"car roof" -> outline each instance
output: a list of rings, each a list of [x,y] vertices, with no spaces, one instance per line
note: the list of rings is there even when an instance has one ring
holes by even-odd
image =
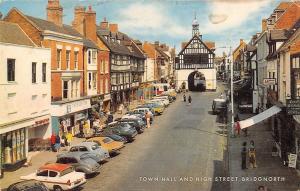
[[[64,153],[59,154],[58,153],[57,158],[70,157],[80,159],[80,158],[83,154],[79,152],[66,152]]]
[[[95,143],[91,142],[82,142],[80,143],[79,143],[75,145],[74,145],[71,147],[78,146],[87,146],[87,147],[95,145]]]
[[[226,100],[221,98],[217,98],[212,101],[221,102],[226,102]]]
[[[104,139],[108,137],[106,136],[102,136],[104,137],[94,137],[87,139],[87,141],[98,140],[104,140]]]
[[[67,164],[51,163],[49,164],[47,164],[39,168],[41,170],[50,170],[60,172],[65,170],[66,169],[70,168],[71,166]]]
[[[46,189],[45,185],[42,183],[36,180],[24,180],[26,181],[17,182],[13,184],[8,187],[8,191],[13,188],[17,188],[22,190],[24,189],[25,191],[25,189],[34,187],[39,186],[43,186],[44,188],[45,189]]]

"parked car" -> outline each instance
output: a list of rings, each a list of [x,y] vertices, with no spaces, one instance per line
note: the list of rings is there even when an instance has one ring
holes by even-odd
[[[166,107],[163,101],[164,100],[155,99],[157,100],[149,100],[145,103],[155,103],[159,105],[161,107],[165,108]]]
[[[124,144],[128,142],[126,138],[113,133],[110,129],[103,129],[95,131],[94,136],[95,137],[108,137],[114,140],[114,141],[123,142]]]
[[[109,126],[105,127],[111,131],[111,132],[123,137],[124,137],[130,142],[134,141],[134,137],[138,134],[135,128],[134,128],[128,124],[121,124],[117,122],[113,122],[107,125]]]
[[[151,115],[150,122],[152,123],[154,116],[150,109],[148,108],[137,108],[132,111],[135,113],[143,113],[144,115],[148,112],[150,112],[150,117]]]
[[[36,180],[41,182],[45,184],[46,187],[52,190],[57,191],[70,190],[82,185],[86,182],[85,175],[84,173],[80,172],[76,172],[72,166],[67,164],[63,164],[54,163],[50,164],[47,164],[39,168],[37,171],[26,176],[19,177],[23,180]]]
[[[123,118],[121,119],[117,122],[122,123],[127,123],[129,124],[136,129],[139,134],[143,133],[146,127],[146,124],[142,119],[138,118]]]
[[[165,96],[155,96],[157,97],[153,97],[152,100],[162,100],[164,104],[166,107],[170,104],[168,96],[164,97]]]
[[[155,103],[145,103],[144,105],[136,107],[139,108],[146,108],[144,107],[150,108],[153,112],[154,115],[161,115],[163,113],[164,109],[164,107],[160,105],[159,104],[154,102]]]
[[[108,150],[100,147],[98,144],[89,142],[83,142],[76,145],[70,147],[69,152],[85,153],[90,153],[91,156],[93,156],[93,159],[98,162],[101,162],[105,160],[110,157],[109,154]]]
[[[94,142],[98,144],[100,146],[108,150],[108,151],[110,155],[115,154],[117,154],[120,150],[120,149],[124,147],[124,143],[123,142],[115,141],[109,137],[95,137],[91,138],[85,141],[90,142]]]
[[[99,172],[101,167],[98,163],[89,156],[89,154],[84,154],[73,152],[68,152],[70,153],[65,153],[57,155],[57,158],[56,163],[63,164],[68,164],[72,166],[73,166],[76,172],[82,172],[88,175],[94,174]]]
[[[7,191],[49,191],[49,189],[42,183],[38,181],[34,180],[27,180],[19,182],[13,184],[8,187]]]
[[[212,107],[213,114],[217,114],[221,112],[225,112],[227,109],[227,104],[226,99],[218,98],[217,98],[213,100]]]

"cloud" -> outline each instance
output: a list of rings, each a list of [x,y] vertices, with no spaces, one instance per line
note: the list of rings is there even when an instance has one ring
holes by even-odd
[[[211,3],[210,12],[208,16],[209,20],[205,26],[203,33],[219,33],[224,31],[230,29],[241,26],[244,23],[249,19],[254,19],[253,15],[259,12],[263,8],[269,5],[273,0],[241,1],[224,1],[216,0]]]
[[[130,5],[126,8],[122,9],[118,18],[120,18],[119,23],[121,29],[132,34],[138,34],[158,36],[159,35],[167,35],[173,37],[180,35],[187,35],[187,31],[190,28],[186,28],[178,24],[171,19],[173,18],[169,16],[166,9],[163,4],[154,4],[156,3],[146,4],[136,3]]]

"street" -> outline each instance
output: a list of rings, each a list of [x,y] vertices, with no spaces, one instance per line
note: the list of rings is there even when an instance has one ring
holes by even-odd
[[[111,159],[103,165],[101,173],[97,176],[88,180],[82,190],[106,190],[121,191],[162,190],[166,191],[171,190],[199,190],[203,191],[214,190],[229,190],[228,182],[220,182],[214,181],[214,177],[226,176],[226,165],[225,161],[226,145],[226,136],[222,136],[223,130],[222,124],[217,122],[217,116],[210,113],[212,100],[220,94],[220,92],[206,92],[202,93],[196,92],[191,92],[192,100],[192,105],[188,106],[181,98],[182,94],[178,96],[177,101],[169,106],[162,116],[156,117],[153,125],[142,134],[138,136],[134,142],[126,145],[119,155]]]

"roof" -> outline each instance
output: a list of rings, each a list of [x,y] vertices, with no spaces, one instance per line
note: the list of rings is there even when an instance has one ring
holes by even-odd
[[[286,9],[290,6],[292,2],[282,2],[275,8],[278,9],[285,10]]]
[[[300,16],[300,2],[293,2],[278,19],[275,24],[274,27],[274,29],[288,29],[290,28],[299,20]]]
[[[252,52],[256,51],[257,49],[257,47],[252,45],[247,44],[245,47],[245,51]]]
[[[291,35],[289,39],[282,44],[276,52],[277,53],[282,52],[280,51],[284,51],[290,48],[290,46],[291,46],[296,42],[300,40],[300,28],[299,28],[294,32],[295,33]],[[295,46],[294,48],[296,48]],[[295,49],[294,51],[296,51]]]
[[[84,38],[83,41],[83,45],[86,47],[90,48],[99,49],[99,47],[92,41],[86,38]]]
[[[284,29],[274,29],[276,30],[271,30],[269,34],[269,40],[272,40],[270,41],[275,40],[273,41],[280,40],[287,40],[289,35],[288,31]]]
[[[206,41],[204,42],[206,46],[210,49],[215,49],[215,42],[210,41]]]
[[[38,169],[43,170],[50,170],[60,172],[65,170],[66,169],[70,168],[71,166],[67,164],[51,163],[52,164],[47,164],[43,166],[42,166]]]
[[[170,57],[163,51],[159,48],[157,47],[155,47],[156,51],[158,51],[161,56],[167,59]]]
[[[186,48],[192,41],[192,40],[196,38],[197,39],[201,42],[199,43],[202,43],[206,49],[208,49],[210,53],[214,54],[212,50],[209,48],[207,46],[196,34],[195,36],[193,36],[187,44],[186,44],[184,48],[182,48],[182,50],[177,54],[179,55],[183,53],[183,52]]]
[[[0,21],[0,42],[21,45],[32,46],[36,46],[19,26],[18,24],[8,22]]]
[[[77,37],[82,37],[82,35],[78,32],[71,26],[63,24],[62,26],[59,26],[55,24],[52,22],[38,18],[26,15],[25,15],[28,19],[34,23],[40,30],[49,30],[55,32],[60,33]]]

